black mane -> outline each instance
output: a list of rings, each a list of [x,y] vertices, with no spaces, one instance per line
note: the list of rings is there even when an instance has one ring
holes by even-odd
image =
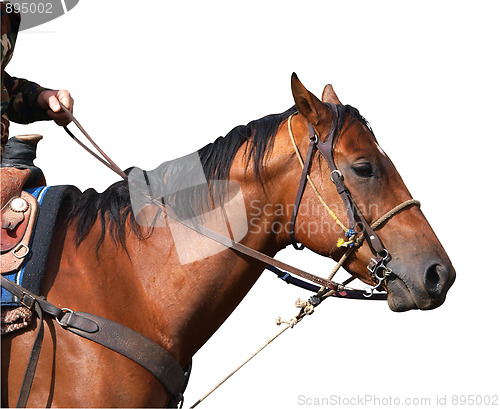
[[[245,150],[247,166],[252,162],[255,176],[257,180],[261,180],[262,171],[272,150],[275,136],[281,123],[297,110],[293,107],[280,114],[269,115],[251,122],[245,126],[237,126],[224,137],[219,137],[213,142],[198,150],[198,154],[207,180],[227,180],[233,161],[238,150],[246,143]],[[67,223],[76,219],[76,242],[78,246],[85,239],[99,217],[101,225],[101,235],[96,247],[101,246],[108,228],[113,240],[125,247],[125,221],[130,218],[133,232],[139,236],[141,235],[139,226],[134,221],[129,190],[128,181],[124,180],[112,185],[100,194],[93,189],[88,189],[78,198],[74,201],[66,219]]]

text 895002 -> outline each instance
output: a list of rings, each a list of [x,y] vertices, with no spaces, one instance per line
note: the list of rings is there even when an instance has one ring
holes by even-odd
[[[48,2],[44,3],[44,2],[23,2],[19,3],[7,3],[5,7],[6,12],[10,13],[14,12],[24,14],[52,14],[53,3]]]

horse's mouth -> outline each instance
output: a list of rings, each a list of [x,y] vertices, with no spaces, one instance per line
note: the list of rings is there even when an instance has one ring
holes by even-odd
[[[447,291],[453,283],[455,276],[455,271],[451,268],[444,274],[443,272],[440,277],[432,274],[432,269],[430,269],[431,273],[428,277],[427,283],[424,276],[424,282],[421,284],[405,278],[405,276],[391,275],[387,280],[385,285],[388,295],[387,299],[390,309],[396,312],[400,312],[407,311],[412,309],[427,310],[435,309],[444,303]]]
[[[392,311],[398,312],[402,312],[407,311],[413,309],[419,309],[410,290],[403,280],[396,276],[392,276],[387,280],[386,285],[388,296],[387,301],[389,306]]]

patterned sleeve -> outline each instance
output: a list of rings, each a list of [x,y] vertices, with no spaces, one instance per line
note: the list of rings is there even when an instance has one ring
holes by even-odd
[[[42,120],[49,120],[51,119],[47,114],[46,110],[42,109],[38,103],[38,97],[41,92],[48,89],[25,79],[12,77],[4,71],[4,85],[8,92],[10,97],[9,105],[7,111],[7,115],[8,119],[14,122],[22,124],[26,124]]]

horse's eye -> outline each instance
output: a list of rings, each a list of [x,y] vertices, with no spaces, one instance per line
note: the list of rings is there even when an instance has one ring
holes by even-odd
[[[374,170],[372,166],[369,162],[363,162],[352,165],[352,167],[357,176],[363,177],[364,178],[368,178],[373,176],[374,174]]]

